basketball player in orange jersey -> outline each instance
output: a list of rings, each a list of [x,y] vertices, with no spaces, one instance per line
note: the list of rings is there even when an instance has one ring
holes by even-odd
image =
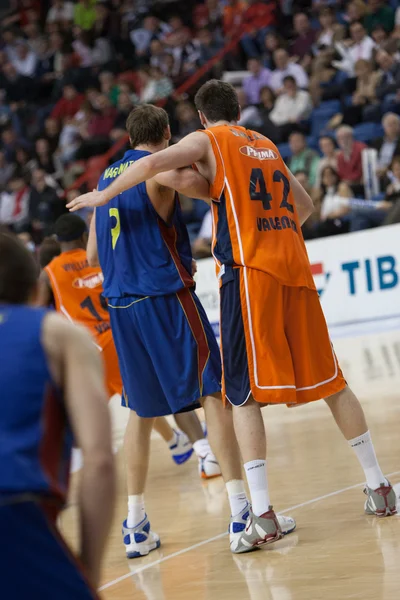
[[[245,530],[230,544],[234,553],[247,552],[263,544],[280,539],[281,531],[270,502],[266,465],[266,436],[260,408],[267,404],[302,404],[325,398],[336,422],[358,458],[367,479],[365,512],[379,517],[396,514],[396,495],[380,469],[361,405],[344,379],[330,341],[326,324],[312,276],[300,226],[313,211],[312,200],[287,168],[275,145],[262,135],[237,126],[240,110],[237,95],[232,85],[212,79],[197,92],[195,101],[204,130],[189,135],[173,147],[139,160],[127,169],[105,190],[84,195],[69,204],[69,208],[75,210],[81,207],[102,205],[123,191],[162,172],[193,164],[209,183],[213,217],[213,249],[221,290],[221,333],[225,397],[233,406],[234,421],[251,495],[252,509]]]
[[[47,307],[54,303],[57,311],[87,327],[94,337],[95,342],[103,357],[106,374],[106,382],[110,399],[115,394],[121,394],[123,385],[119,369],[118,358],[111,332],[107,302],[103,296],[103,276],[97,261],[87,261],[92,249],[86,250],[88,239],[86,224],[78,215],[66,214],[57,219],[54,230],[58,240],[47,238],[41,246],[39,252],[40,264],[43,270],[40,279],[40,290],[39,305]],[[161,435],[168,445],[173,461],[179,465],[187,461],[195,451],[198,458],[198,470],[202,479],[209,479],[221,475],[220,469],[204,435],[201,424],[195,412],[187,412],[175,416],[176,422],[181,431],[172,429],[164,417],[158,417],[154,423],[154,429]],[[79,462],[80,453],[75,453],[75,460]]]

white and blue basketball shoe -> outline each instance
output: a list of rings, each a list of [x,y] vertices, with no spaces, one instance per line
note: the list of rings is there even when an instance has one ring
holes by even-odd
[[[128,528],[126,519],[123,523],[122,530],[123,540],[125,545],[127,558],[136,558],[148,555],[151,551],[160,547],[160,539],[158,535],[151,530],[149,521],[146,514],[145,518],[133,528]]]
[[[181,431],[174,429],[175,438],[175,442],[169,446],[171,452],[172,458],[177,465],[184,464],[192,455],[194,451],[191,443],[187,435]]]

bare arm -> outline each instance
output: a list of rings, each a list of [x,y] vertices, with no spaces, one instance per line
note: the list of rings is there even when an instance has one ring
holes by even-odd
[[[209,182],[199,173],[191,168],[182,168],[160,173],[154,177],[155,181],[160,185],[170,188],[190,198],[195,198],[203,200],[208,203],[212,202],[210,199]]]
[[[112,519],[115,494],[115,476],[111,437],[111,427],[104,384],[104,376],[101,357],[87,330],[71,323],[58,314],[49,314],[45,320],[42,337],[44,346],[54,378],[60,385],[64,392],[67,413],[71,424],[75,439],[83,454],[83,468],[81,473],[78,496],[80,520],[80,555],[92,584],[97,587],[99,581],[101,562]]]
[[[90,224],[89,234],[87,246],[87,256],[88,262],[91,267],[95,267],[99,266],[98,250],[97,246],[96,227],[96,211],[94,210],[92,218]]]
[[[301,225],[303,225],[308,218],[314,211],[314,207],[312,199],[303,187],[289,169],[288,170],[291,188],[293,193],[298,214]]]
[[[66,206],[73,212],[84,207],[93,207],[106,204],[120,193],[154,177],[160,173],[177,169],[189,166],[203,159],[206,155],[208,148],[208,140],[206,136],[200,132],[196,132],[187,136],[177,144],[165,150],[146,156],[135,162],[113,181],[113,183],[102,191],[94,191],[83,195],[75,199]]]
[[[42,270],[39,277],[38,286],[38,293],[36,303],[37,306],[47,307],[51,305],[53,297],[53,294],[50,282],[47,274],[45,270]]]

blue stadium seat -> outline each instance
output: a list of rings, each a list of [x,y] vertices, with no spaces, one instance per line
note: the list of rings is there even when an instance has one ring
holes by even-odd
[[[288,143],[281,143],[283,144],[279,144],[277,147],[283,159],[285,160],[291,157],[292,153],[290,147]]]
[[[383,129],[381,125],[377,123],[371,122],[366,122],[358,125],[354,127],[354,136],[358,141],[365,142],[369,142],[374,140],[383,136]]]
[[[317,151],[320,155],[321,153],[319,146],[319,137],[309,136],[307,138],[307,146],[312,149]]]
[[[341,112],[341,102],[338,100],[329,100],[321,102],[321,103],[317,109],[314,110],[324,112],[330,112],[332,116],[333,115],[337,113]]]

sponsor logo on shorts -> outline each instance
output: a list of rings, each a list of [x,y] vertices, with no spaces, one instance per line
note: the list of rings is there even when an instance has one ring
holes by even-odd
[[[92,289],[101,286],[104,280],[103,274],[101,273],[90,274],[84,277],[76,278],[72,284],[74,288],[87,288]]]
[[[239,149],[240,153],[246,156],[260,160],[278,160],[278,155],[274,150],[267,148],[255,148],[247,145],[243,146]]]

